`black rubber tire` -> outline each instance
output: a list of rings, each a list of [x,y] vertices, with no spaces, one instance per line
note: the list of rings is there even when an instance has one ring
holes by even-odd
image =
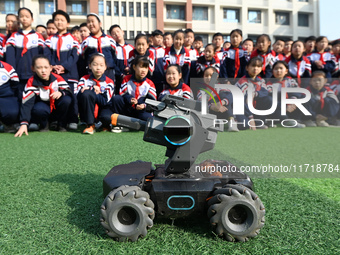
[[[106,233],[111,237],[120,242],[129,241],[136,241],[141,237],[145,237],[147,234],[147,230],[153,226],[153,220],[155,216],[154,209],[154,204],[150,198],[148,193],[135,186],[122,186],[110,192],[105,199],[101,207],[101,216],[102,214],[101,222],[102,226],[106,229]]]
[[[214,191],[214,195],[208,202],[208,216],[216,234],[219,236],[223,236],[229,241],[239,241],[243,242],[247,241],[251,238],[257,236],[264,225],[265,219],[265,209],[261,201],[253,191],[241,185],[226,185],[224,188]]]

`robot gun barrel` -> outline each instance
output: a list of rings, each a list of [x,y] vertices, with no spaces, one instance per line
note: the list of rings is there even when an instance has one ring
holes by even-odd
[[[145,129],[146,123],[147,122],[136,118],[130,117],[124,115],[116,114],[112,114],[111,117],[111,124],[114,126],[119,126],[140,131],[144,131]]]

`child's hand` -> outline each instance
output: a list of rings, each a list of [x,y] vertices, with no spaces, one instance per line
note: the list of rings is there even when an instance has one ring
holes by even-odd
[[[90,87],[84,87],[81,89],[81,93],[82,93],[86,90],[90,89]]]
[[[293,104],[289,104],[288,106],[287,104],[286,111],[290,113],[296,110],[296,105]]]
[[[255,124],[256,126],[254,119],[250,119],[249,122],[249,129],[252,130],[256,130]]]
[[[130,100],[131,104],[136,105],[138,102],[139,101],[135,98],[131,98],[131,102]]]
[[[137,104],[136,106],[136,110],[141,110],[145,109],[145,104]]]
[[[53,92],[50,96],[51,98],[55,100],[59,99],[62,95],[62,93],[58,91]]]
[[[125,73],[128,74],[130,73],[130,68],[128,67],[127,66],[124,70]]]
[[[324,64],[323,66],[322,61],[318,60],[313,63],[318,67],[316,68],[323,69],[324,68]]]
[[[229,109],[223,105],[223,106],[220,104],[213,104],[212,106],[211,104],[210,110],[217,112],[218,112],[222,113],[227,111]]]
[[[100,87],[96,85],[94,86],[93,87],[94,91],[96,94],[100,94],[101,92]]]
[[[24,132],[27,136],[28,134],[28,130],[27,125],[21,125],[19,129],[14,136],[15,137],[21,137]]]

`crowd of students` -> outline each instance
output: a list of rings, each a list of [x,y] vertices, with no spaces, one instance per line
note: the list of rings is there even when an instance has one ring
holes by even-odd
[[[124,31],[117,25],[111,26],[107,36],[102,29],[100,17],[94,13],[87,14],[87,22],[75,27],[68,32],[70,17],[65,11],[57,10],[45,26],[39,24],[34,31],[32,27],[33,13],[26,7],[18,9],[18,15],[10,14],[6,16],[7,35],[0,35],[0,121],[5,132],[15,131],[18,138],[30,130],[46,131],[53,128],[63,132],[69,129],[77,130],[79,121],[86,125],[83,134],[92,134],[99,128],[105,131],[122,132],[122,127],[111,127],[111,114],[118,113],[145,120],[153,115],[146,111],[145,98],[160,100],[168,94],[201,100],[203,91],[198,90],[195,97],[191,78],[203,78],[204,83],[208,84],[213,73],[219,74],[219,83],[237,86],[244,93],[245,111],[243,115],[233,115],[233,97],[230,90],[221,88],[218,94],[221,103],[215,104],[215,97],[209,100],[209,111],[222,119],[228,120],[228,131],[274,127],[274,121],[267,123],[268,119],[285,120],[286,126],[296,127],[340,125],[339,99],[340,95],[339,69],[340,53],[340,40],[333,41],[331,48],[326,37],[309,37],[305,41],[277,40],[272,44],[270,36],[266,34],[259,35],[254,46],[252,39],[244,39],[240,29],[230,31],[230,42],[223,42],[223,35],[219,33],[214,34],[212,42],[204,47],[202,38],[195,35],[191,29],[176,31],[172,33],[156,30],[149,36],[139,33],[135,38],[133,46],[124,41]],[[247,103],[247,93],[251,93],[253,107],[259,110],[270,109],[273,103],[272,92],[286,88],[306,88],[311,93],[311,99],[303,105],[312,115],[306,115],[294,104],[287,105],[285,110],[286,114],[282,114],[280,99],[274,112],[268,116],[255,116]],[[286,98],[305,98],[305,93],[287,93]]]

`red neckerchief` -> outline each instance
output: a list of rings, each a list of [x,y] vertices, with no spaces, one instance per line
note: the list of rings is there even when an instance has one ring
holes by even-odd
[[[234,47],[235,53],[235,71],[234,78],[238,78],[237,77],[240,67],[239,51],[239,47],[235,48]]]
[[[26,34],[22,33],[23,37],[24,35],[23,44],[23,49],[21,55],[22,56],[26,53],[28,49],[27,48],[28,38]]]

